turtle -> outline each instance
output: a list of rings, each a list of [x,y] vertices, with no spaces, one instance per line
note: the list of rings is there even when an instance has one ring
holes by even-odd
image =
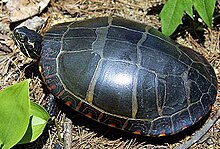
[[[43,37],[39,34],[25,27],[15,28],[13,32],[15,42],[24,55],[38,61],[41,69],[42,78],[52,94],[58,99],[74,110],[100,123],[126,131],[144,136],[158,137],[176,134],[193,125],[208,113],[216,100],[217,88],[217,79],[214,70],[208,61],[200,54],[189,48],[177,43],[154,28],[143,23],[118,17],[107,16],[63,23],[52,26]]]

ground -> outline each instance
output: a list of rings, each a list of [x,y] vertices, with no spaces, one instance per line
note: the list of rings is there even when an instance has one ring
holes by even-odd
[[[160,139],[156,138],[144,137],[133,135],[101,125],[71,110],[67,107],[62,107],[57,116],[57,128],[53,122],[48,126],[43,134],[38,140],[33,143],[14,147],[17,148],[58,148],[63,147],[63,142],[59,139],[63,137],[64,122],[68,118],[72,120],[72,148],[145,148],[174,148],[190,139],[193,134],[200,130],[200,128],[206,121],[202,122],[184,133],[173,137],[169,137]],[[148,0],[148,3],[144,0],[107,0],[103,1],[99,0],[41,0],[41,2],[46,3],[41,8],[45,7],[43,10],[39,9],[36,13],[38,17],[46,21],[40,29],[42,34],[53,25],[62,22],[80,20],[93,17],[110,15],[119,16],[129,19],[145,23],[159,29],[161,26],[158,15],[164,3],[164,0]],[[17,14],[13,12],[15,4],[13,0],[0,0],[1,7],[0,20],[0,90],[10,85],[28,78],[32,79],[30,86],[30,93],[31,99],[40,104],[45,105],[45,99],[48,94],[48,92],[40,77],[39,73],[37,73],[38,68],[36,66],[31,67],[32,72],[24,72],[31,69],[24,69],[29,66],[31,61],[23,56],[19,50],[16,47],[11,37],[11,30],[26,19],[20,20],[23,17],[33,11],[34,6],[39,4],[40,0],[23,0],[19,1],[22,6],[30,6],[28,7],[24,7],[28,13],[21,13],[22,9],[21,6]],[[214,68],[219,80],[220,74],[220,48],[219,42],[220,38],[220,1],[217,1],[213,24],[213,29],[208,29],[202,22],[197,27],[192,29],[192,25],[188,25],[191,20],[186,17],[183,21],[183,25],[179,27],[177,31],[171,36],[173,40],[183,45],[191,48],[204,55]],[[220,121],[219,119],[205,135],[205,136],[192,146],[189,148],[220,148]],[[213,116],[220,107],[219,102],[216,102],[208,118]],[[220,96],[218,93],[217,101],[220,101]],[[10,5],[6,3],[13,3]]]

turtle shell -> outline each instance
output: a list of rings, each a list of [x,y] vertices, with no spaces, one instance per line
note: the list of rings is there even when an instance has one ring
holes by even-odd
[[[192,125],[208,112],[215,101],[217,92],[217,83],[216,76],[213,69],[206,59],[201,55],[186,47],[184,47],[172,41],[153,28],[143,24],[119,18],[104,17],[82,21],[59,24],[52,27],[46,34],[43,43],[43,48],[40,63],[42,67],[42,74],[48,87],[57,98],[63,100],[65,104],[78,111],[86,116],[104,124],[137,134],[152,136],[162,136],[174,134]]]

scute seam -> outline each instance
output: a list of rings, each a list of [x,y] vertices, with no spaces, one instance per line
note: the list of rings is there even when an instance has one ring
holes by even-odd
[[[95,32],[97,36],[96,40],[92,43],[92,48],[94,52],[90,52],[93,53],[97,54],[101,57],[99,61],[98,60],[98,65],[97,65],[93,76],[92,77],[91,81],[87,90],[85,101],[89,102],[92,106],[94,95],[95,86],[98,80],[99,76],[101,72],[101,67],[104,59],[103,52],[106,41],[109,28],[110,25],[112,20],[110,19],[108,19],[108,21],[109,25],[106,27],[97,28]],[[104,33],[103,35],[101,34]]]

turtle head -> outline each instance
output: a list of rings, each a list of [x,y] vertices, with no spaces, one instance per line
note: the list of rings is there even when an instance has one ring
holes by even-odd
[[[13,32],[13,37],[16,43],[16,44],[24,55],[33,59],[38,59],[40,57],[42,46],[42,39],[41,35],[32,30],[28,29],[29,28],[22,26],[24,27],[15,28]]]

